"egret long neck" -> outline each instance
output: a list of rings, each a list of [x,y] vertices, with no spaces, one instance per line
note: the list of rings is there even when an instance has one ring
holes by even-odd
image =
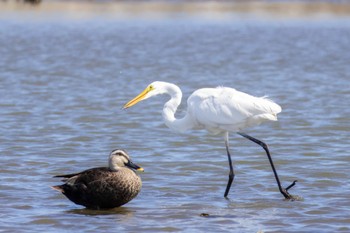
[[[171,99],[167,102],[165,104],[163,108],[163,112],[162,113],[165,124],[172,130],[176,132],[183,132],[191,128],[191,121],[189,116],[187,113],[184,118],[178,119],[175,118],[175,113],[177,109],[181,102],[182,97],[182,93],[180,89],[176,85],[170,84],[166,86],[166,93],[170,95]]]

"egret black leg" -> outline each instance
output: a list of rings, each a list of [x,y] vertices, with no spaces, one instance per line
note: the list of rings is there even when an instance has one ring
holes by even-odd
[[[279,179],[278,175],[273,163],[269,150],[267,144],[259,140],[244,133],[238,132],[238,134],[256,143],[262,147],[265,151],[267,155],[271,166],[277,183],[278,185],[279,190],[283,196],[287,199],[294,200],[294,198],[290,193],[289,195],[288,190],[296,184],[297,180],[293,181],[293,183],[286,188],[282,188],[281,183]]]
[[[228,141],[225,141],[226,148],[228,159],[230,169],[228,182],[227,185],[226,190],[224,196],[225,197],[227,197],[228,194],[232,183],[234,179],[235,174],[234,173],[231,157],[228,146]]]

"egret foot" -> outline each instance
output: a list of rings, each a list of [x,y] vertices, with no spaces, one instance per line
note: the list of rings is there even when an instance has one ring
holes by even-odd
[[[285,189],[281,189],[280,191],[284,197],[288,200],[290,200],[294,201],[295,200],[295,196],[294,198],[290,193],[289,195],[288,190],[294,186],[296,184],[297,180],[294,180],[293,183],[286,188]]]

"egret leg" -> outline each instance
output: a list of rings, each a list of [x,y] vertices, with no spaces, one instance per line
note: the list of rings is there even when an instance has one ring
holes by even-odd
[[[235,174],[234,173],[232,162],[231,156],[229,151],[228,138],[228,133],[226,133],[225,140],[226,149],[228,158],[229,166],[230,169],[228,182],[227,185],[224,196],[226,198],[228,194],[232,183],[234,179]]]
[[[271,166],[277,183],[278,185],[279,190],[283,196],[287,199],[294,200],[294,197],[290,194],[288,193],[288,189],[292,188],[295,184],[296,184],[297,180],[293,181],[293,183],[286,188],[285,189],[281,186],[281,182],[280,181],[276,170],[271,157],[267,144],[259,140],[244,133],[238,132],[238,134],[256,143],[262,147],[265,151],[267,155]]]

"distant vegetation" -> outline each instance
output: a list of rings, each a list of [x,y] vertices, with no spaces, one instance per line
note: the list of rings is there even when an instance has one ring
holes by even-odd
[[[33,4],[38,4],[43,0],[17,0],[17,2],[21,2]]]

